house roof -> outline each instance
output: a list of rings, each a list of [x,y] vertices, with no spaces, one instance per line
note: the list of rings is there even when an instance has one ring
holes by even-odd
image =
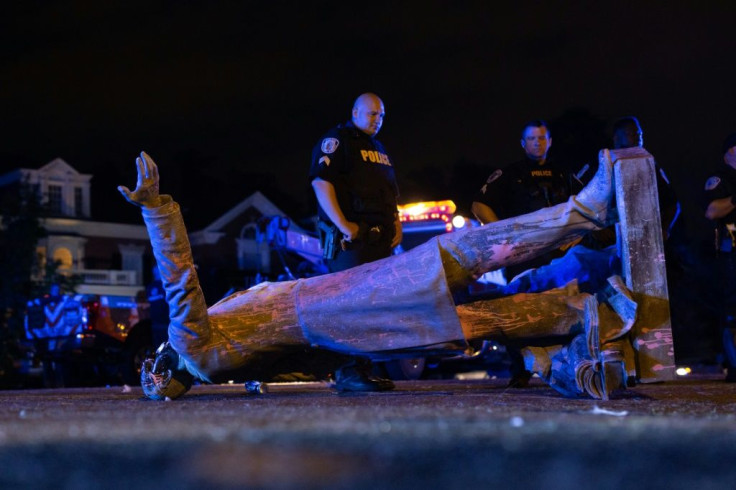
[[[0,186],[6,185],[20,181],[25,177],[29,177],[33,182],[38,177],[42,176],[51,177],[61,177],[68,178],[73,175],[75,181],[80,181],[89,182],[92,178],[92,174],[83,174],[78,171],[61,158],[58,157],[37,169],[19,168],[0,176]]]
[[[36,170],[41,174],[62,175],[73,175],[79,179],[90,180],[93,176],[90,174],[83,174],[78,171],[61,158],[57,158]]]
[[[282,216],[289,217],[275,205],[265,196],[261,192],[257,191],[252,194],[215,220],[211,224],[200,230],[189,234],[191,245],[210,244],[214,243],[220,238],[225,235],[224,230],[227,226],[238,218],[250,208],[254,208],[260,212],[263,216]],[[306,232],[289,218],[289,230],[299,233],[304,233]]]

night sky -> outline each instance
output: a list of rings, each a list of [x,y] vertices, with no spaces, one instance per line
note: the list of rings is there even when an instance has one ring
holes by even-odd
[[[328,128],[348,119],[354,97],[365,91],[377,92],[385,102],[387,115],[380,136],[396,166],[404,200],[452,198],[464,203],[487,168],[504,165],[520,157],[519,130],[524,121],[537,117],[553,121],[589,120],[599,133],[609,131],[613,118],[637,114],[645,130],[645,146],[670,175],[689,222],[696,228],[707,226],[698,199],[708,172],[721,161],[720,147],[725,135],[736,130],[735,107],[736,72],[733,2],[519,2],[499,6],[492,2],[258,2],[213,0],[168,2],[79,1],[17,2],[0,14],[0,171],[23,166],[38,167],[59,156],[81,172],[92,173],[95,218],[137,222],[138,214],[114,191],[117,184],[134,185],[134,158],[139,150],[146,149],[161,166],[162,188],[182,203],[191,229],[206,225],[258,188],[284,210],[298,217],[308,215],[314,204],[307,178],[311,148]],[[561,123],[553,129],[553,154],[568,138]],[[595,156],[586,149],[573,167]],[[588,147],[601,141],[591,137]]]

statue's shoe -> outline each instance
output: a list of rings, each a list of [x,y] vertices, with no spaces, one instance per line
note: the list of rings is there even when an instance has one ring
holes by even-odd
[[[604,228],[616,219],[612,210],[611,203],[614,191],[613,184],[613,164],[611,158],[611,154],[608,149],[604,149],[599,152],[599,163],[597,171],[591,180],[577,195],[572,197],[576,209],[584,216]]]

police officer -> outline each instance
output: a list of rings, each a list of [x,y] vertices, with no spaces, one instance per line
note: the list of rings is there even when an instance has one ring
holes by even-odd
[[[381,99],[373,93],[364,93],[355,100],[351,120],[328,131],[314,148],[309,176],[318,201],[320,236],[329,270],[335,272],[390,256],[393,248],[401,243],[402,233],[397,210],[398,189],[393,164],[384,147],[375,137],[381,128],[385,114],[384,105]],[[336,388],[341,391],[380,391],[394,388],[392,381],[370,376],[370,363],[364,359],[355,364],[342,367],[336,372]]]
[[[667,256],[666,263],[668,267],[668,274],[675,265],[677,259],[673,254],[671,248],[667,241],[680,214],[680,205],[675,192],[664,170],[655,161],[655,170],[657,182],[658,199],[663,237]],[[637,116],[624,116],[614,121],[612,128],[612,140],[614,150],[638,147],[643,148],[644,142],[643,130]],[[604,229],[594,231],[583,240],[583,244],[590,249],[601,250],[616,244],[616,226],[611,226]]]
[[[715,222],[715,244],[717,252],[717,272],[719,281],[720,303],[722,309],[720,316],[723,338],[723,347],[727,372],[726,381],[736,382],[736,222],[736,132],[726,138],[722,147],[724,165],[720,165],[716,171],[705,183],[705,193],[708,204],[705,213],[705,217]]]
[[[483,224],[524,214],[564,202],[568,199],[571,193],[570,178],[563,169],[547,156],[552,143],[551,135],[546,122],[542,120],[533,120],[526,123],[522,130],[520,144],[525,153],[524,158],[502,169],[497,169],[491,173],[484,184],[474,198],[471,209],[476,218]],[[526,263],[520,268],[514,268],[512,272],[520,272],[525,269],[548,262],[553,257],[547,256],[534,262],[534,264]],[[512,275],[507,269],[507,279],[511,279]]]
[[[483,224],[528,213],[566,201],[571,194],[570,178],[562,168],[548,158],[548,153],[553,141],[547,123],[542,120],[531,120],[522,127],[520,144],[525,153],[524,158],[502,169],[497,169],[492,172],[474,198],[471,209],[476,218]],[[511,377],[510,386],[525,387],[532,374],[524,368],[522,356],[516,346],[509,345],[508,350],[511,360]],[[514,267],[508,267],[504,272],[506,280],[510,280],[517,274],[525,270],[543,265],[553,259],[562,255],[563,251],[555,251]]]
[[[655,167],[657,182],[658,197],[663,233],[663,240],[667,240],[680,213],[680,206],[669,179],[663,169],[655,162]],[[635,147],[643,147],[644,143],[642,127],[637,117],[631,116],[626,116],[615,121],[613,127],[613,139],[614,149],[621,149]]]

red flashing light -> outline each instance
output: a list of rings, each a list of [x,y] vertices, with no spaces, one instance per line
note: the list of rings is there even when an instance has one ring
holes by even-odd
[[[423,221],[440,219],[446,222],[450,222],[454,213],[456,210],[456,206],[452,200],[445,200],[443,201],[429,201],[412,203],[398,206],[399,218],[401,222],[412,221]]]

